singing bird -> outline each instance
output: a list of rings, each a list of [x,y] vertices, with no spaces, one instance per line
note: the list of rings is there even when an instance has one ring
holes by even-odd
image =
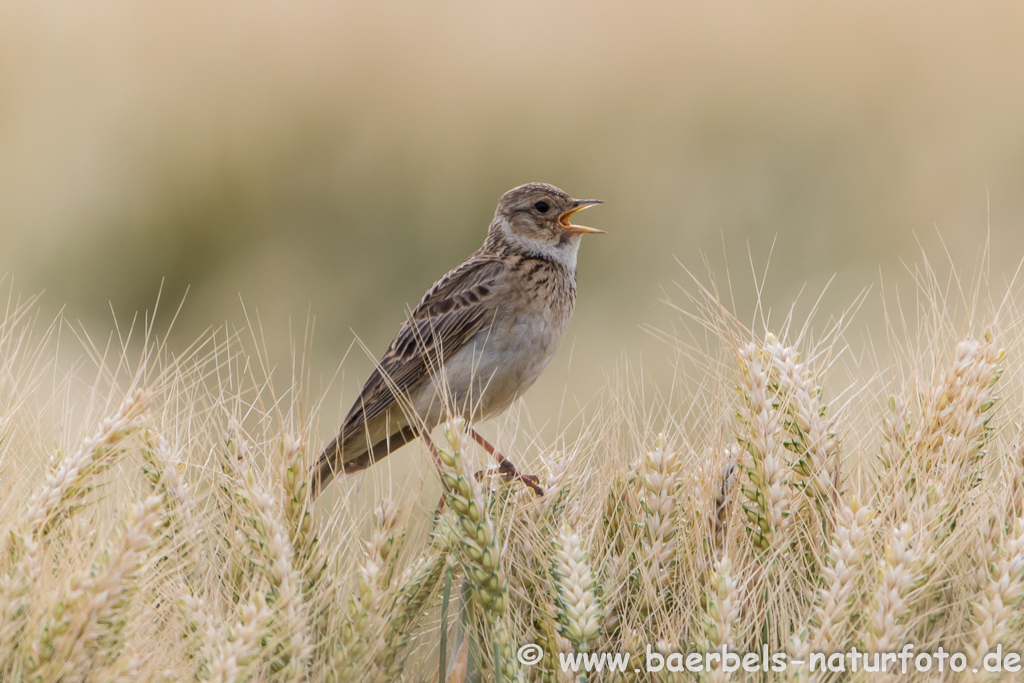
[[[428,433],[442,421],[458,415],[470,425],[502,413],[536,381],[551,360],[564,336],[575,306],[577,257],[582,235],[604,231],[571,223],[573,215],[602,201],[574,199],[559,188],[543,183],[530,183],[511,189],[500,198],[483,246],[439,280],[423,296],[372,373],[344,421],[336,438],[326,447],[311,471],[311,492],[315,498],[338,472],[353,473],[364,469],[419,436],[425,439],[437,463],[437,455]],[[540,494],[535,478],[522,474],[471,428],[473,438],[498,459],[503,475],[521,478]]]

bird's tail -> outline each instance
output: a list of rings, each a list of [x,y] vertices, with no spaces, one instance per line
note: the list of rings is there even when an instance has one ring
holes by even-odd
[[[342,454],[338,438],[334,438],[320,455],[315,465],[310,470],[310,494],[312,499],[316,499],[320,493],[333,479],[337,470],[343,469]]]
[[[347,474],[361,471],[417,437],[418,431],[411,426],[406,425],[368,448],[364,435],[360,433],[350,438],[344,439],[340,436],[332,440],[324,450],[310,472],[310,494],[314,500],[339,472]]]

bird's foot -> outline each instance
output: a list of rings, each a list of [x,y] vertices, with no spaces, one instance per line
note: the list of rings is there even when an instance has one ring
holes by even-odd
[[[498,467],[491,470],[487,470],[477,473],[477,480],[481,478],[484,473],[499,473],[507,482],[517,479],[521,481],[534,491],[537,496],[544,496],[544,490],[539,484],[539,479],[536,475],[526,474],[520,474],[513,463],[499,452],[487,440],[474,430],[470,429],[469,433],[474,440],[498,461]]]
[[[534,491],[537,496],[544,496],[544,491],[539,483],[539,479],[536,475],[519,473],[512,461],[497,453],[500,458],[498,469],[507,480],[518,479]]]
[[[519,479],[530,488],[531,488],[538,497],[544,496],[544,490],[540,485],[538,475],[527,474],[519,475]]]
[[[539,479],[536,475],[526,474],[520,474],[511,461],[506,458],[501,460],[497,467],[490,468],[476,472],[475,477],[476,481],[481,481],[485,477],[491,475],[497,475],[507,482],[515,480],[521,481],[535,492],[537,496],[544,496],[544,491],[539,483]]]

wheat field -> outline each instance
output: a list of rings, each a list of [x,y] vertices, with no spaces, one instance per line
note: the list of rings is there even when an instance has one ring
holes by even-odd
[[[283,364],[265,357],[256,331],[212,331],[186,349],[168,349],[149,317],[117,330],[105,344],[38,318],[34,301],[10,296],[0,327],[0,675],[2,681],[245,681],[896,680],[978,680],[1013,676],[984,670],[985,654],[1018,652],[1024,644],[1020,605],[1024,593],[1023,290],[939,273],[926,262],[913,270],[917,289],[900,295],[883,291],[888,326],[873,337],[856,326],[857,299],[843,312],[814,311],[804,319],[759,309],[745,322],[731,310],[729,289],[696,277],[672,303],[677,324],[660,333],[677,372],[654,397],[637,376],[622,375],[585,411],[581,433],[547,443],[527,433],[514,457],[541,478],[545,496],[486,474],[485,454],[465,439],[456,420],[436,435],[445,471],[437,477],[427,456],[418,461],[418,487],[396,477],[361,486],[359,474],[334,485],[320,501],[310,501],[305,475],[329,420],[304,371],[307,338]],[[896,653],[910,643],[916,652],[961,653],[968,669],[899,674],[833,670],[727,671],[719,658],[700,671],[674,671],[686,653],[785,653],[805,660],[816,653]],[[567,654],[631,653],[623,673],[562,671]],[[507,419],[506,430],[529,430],[519,413]],[[520,660],[523,645],[536,646],[529,665]],[[665,666],[646,670],[654,652]]]

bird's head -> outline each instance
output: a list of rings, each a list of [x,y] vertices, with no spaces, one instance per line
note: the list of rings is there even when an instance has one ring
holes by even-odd
[[[529,183],[509,190],[500,198],[490,230],[490,237],[519,251],[539,254],[575,266],[576,255],[582,235],[600,233],[604,231],[572,223],[571,219],[577,212],[603,202],[591,199],[583,200],[575,199],[557,187],[542,183]]]

